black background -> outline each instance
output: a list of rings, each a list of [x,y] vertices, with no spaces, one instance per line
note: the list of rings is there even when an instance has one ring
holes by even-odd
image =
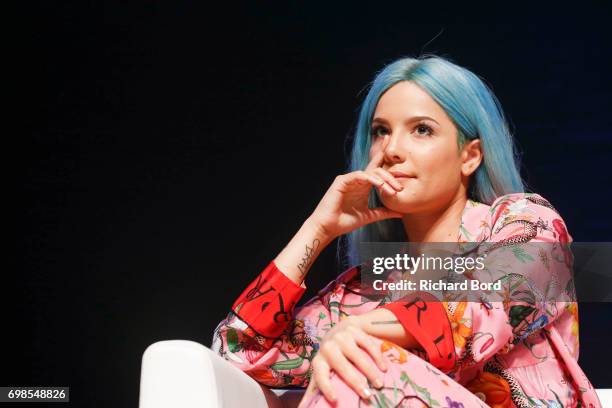
[[[335,176],[345,171],[346,138],[351,134],[367,84],[381,67],[399,57],[433,53],[444,56],[485,78],[503,104],[522,154],[522,172],[532,189],[550,200],[560,210],[575,241],[611,241],[609,162],[611,158],[610,101],[612,64],[608,10],[594,6],[552,15],[549,10],[498,11],[486,16],[440,9],[432,11],[352,5],[350,10],[282,5],[248,6],[231,3],[223,12],[186,2],[75,4],[28,5],[30,31],[21,40],[33,46],[29,64],[17,62],[22,74],[15,82],[26,99],[28,118],[7,156],[15,160],[18,195],[16,285],[8,287],[1,385],[70,385],[72,405],[129,406],[137,405],[141,354],[150,343],[166,339],[191,339],[210,346],[212,332],[238,294],[284,246],[318,202]],[[612,387],[609,372],[610,304],[580,304],[581,365],[596,387]],[[338,272],[331,246],[316,262],[307,281],[310,296]]]

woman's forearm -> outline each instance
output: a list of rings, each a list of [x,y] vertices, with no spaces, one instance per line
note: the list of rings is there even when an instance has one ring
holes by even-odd
[[[278,255],[274,260],[276,267],[286,275],[290,279],[297,284],[301,284],[314,261],[322,251],[333,239],[327,236],[313,223],[308,218],[287,245]]]
[[[365,332],[377,338],[390,341],[406,349],[421,349],[420,345],[410,333],[405,330],[403,326],[391,311],[383,308],[379,308],[355,317],[359,325]]]

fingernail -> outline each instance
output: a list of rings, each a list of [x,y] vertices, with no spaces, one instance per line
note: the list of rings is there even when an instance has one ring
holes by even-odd
[[[363,394],[366,399],[370,398],[372,395],[372,394],[368,387],[364,387],[363,390]]]
[[[379,378],[377,378],[374,382],[374,386],[377,388],[382,388],[384,384],[382,380]]]

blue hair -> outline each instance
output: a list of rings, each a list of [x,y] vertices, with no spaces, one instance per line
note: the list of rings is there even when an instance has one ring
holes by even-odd
[[[412,81],[431,96],[445,111],[458,129],[457,140],[459,150],[467,141],[480,138],[483,155],[483,161],[470,179],[468,198],[490,205],[499,196],[516,192],[524,192],[525,186],[519,172],[519,161],[513,139],[499,101],[483,80],[470,71],[436,55],[425,55],[418,58],[402,58],[386,66],[377,74],[361,107],[353,140],[350,158],[349,171],[364,170],[368,163],[371,144],[371,122],[379,99],[389,88],[401,81]],[[389,219],[364,226],[348,234],[339,241],[338,255],[341,251],[342,241],[346,241],[348,266],[360,263],[357,251],[360,242],[405,241],[406,235],[400,219]],[[369,198],[370,207],[377,207],[382,205],[373,188]]]

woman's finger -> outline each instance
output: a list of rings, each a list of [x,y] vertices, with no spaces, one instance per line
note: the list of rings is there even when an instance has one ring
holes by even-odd
[[[313,375],[316,385],[321,392],[324,396],[330,403],[334,403],[336,400],[336,396],[332,386],[331,387],[330,374],[331,370],[329,364],[322,358],[315,358],[312,363],[313,367]]]
[[[386,170],[380,167],[375,168],[371,171],[380,178],[384,180],[389,184],[396,190],[399,191],[403,190],[403,187],[401,183],[390,173]]]
[[[353,182],[356,182],[361,184],[368,183],[384,191],[389,194],[395,194],[396,190],[392,187],[380,177],[376,174],[370,173],[363,171],[356,171],[345,175],[349,177],[345,181],[345,183],[349,184]]]
[[[302,408],[306,406],[310,399],[316,391],[317,389],[316,382],[314,378],[314,376],[312,376],[310,380],[309,384],[300,401],[298,408]]]
[[[366,182],[378,187],[382,186],[385,182],[384,179],[373,173],[369,173],[364,171],[356,171],[348,174],[353,176],[355,180]]]
[[[365,170],[366,172],[374,169],[381,166],[383,162],[385,149],[389,141],[389,136],[385,134],[382,144],[382,146],[378,153],[375,154],[367,166]]]
[[[387,182],[383,182],[383,184],[377,187],[379,188],[383,191],[390,195],[392,195],[396,194],[396,190],[390,185]]]
[[[379,346],[373,341],[371,336],[366,333],[362,331],[356,331],[355,335],[355,339],[358,346],[367,351],[381,371],[387,371],[387,365],[384,359],[383,354]]]
[[[355,343],[348,345],[343,349],[344,354],[357,369],[377,388],[381,388],[383,385],[382,377],[376,367],[372,362],[367,353]]]
[[[339,352],[338,352],[330,363],[331,369],[339,375],[349,387],[350,387],[362,398],[366,400],[370,398],[372,394],[369,388],[365,377],[358,368],[347,359],[344,354],[345,349]]]
[[[364,399],[368,399],[372,395],[367,383],[366,379],[356,366],[351,363],[345,356],[345,351],[349,342],[355,344],[352,336],[348,333],[337,334],[334,344],[330,343],[324,344],[321,348],[320,352],[331,370],[332,370],[342,378],[346,384],[350,387],[359,395]],[[322,390],[322,386],[319,380],[319,376],[316,381]]]

